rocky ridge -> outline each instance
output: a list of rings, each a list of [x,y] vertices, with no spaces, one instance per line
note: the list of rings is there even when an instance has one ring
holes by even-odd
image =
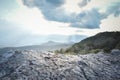
[[[0,80],[120,80],[120,51],[118,50],[113,50],[110,54],[106,54],[102,52],[100,52],[97,54],[78,55],[71,55],[57,54],[57,55],[53,53],[44,53],[33,51],[11,51],[7,53],[0,55]]]

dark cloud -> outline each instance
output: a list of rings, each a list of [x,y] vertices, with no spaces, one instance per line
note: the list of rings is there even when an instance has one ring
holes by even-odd
[[[65,0],[22,0],[24,5],[27,5],[29,7],[37,7],[43,10],[44,9],[51,9],[51,10],[56,8],[59,7],[65,3]]]
[[[63,2],[66,0],[47,0],[45,1],[53,6],[60,6],[65,3]]]
[[[98,9],[94,9],[94,8],[88,11],[88,10],[77,14],[75,13],[66,13],[66,11],[61,7],[64,3],[65,5],[65,0],[31,0],[33,1],[29,0],[31,1],[27,0],[23,0],[24,5],[28,6],[29,7],[35,7],[39,8],[44,15],[45,19],[52,21],[64,22],[65,23],[70,23],[70,25],[71,27],[86,28],[90,29],[99,28],[99,26],[101,22],[101,20],[106,18],[111,14],[115,14],[113,15],[118,16],[120,13],[120,5],[119,5],[120,3],[115,3],[109,6],[105,13],[100,13]],[[88,4],[91,0],[83,0],[80,4],[79,2],[79,6],[82,7],[83,7]]]
[[[24,5],[28,6],[29,7],[36,7],[40,9],[44,15],[44,17],[48,20],[54,21],[65,22],[70,22],[67,20],[71,20],[69,19],[70,17],[68,15],[68,13],[67,15],[61,7],[65,2],[65,0],[35,0],[31,1],[27,0],[23,0]]]
[[[81,8],[87,5],[91,0],[83,0],[78,4],[80,6],[78,7],[82,7]]]
[[[29,7],[37,7],[43,9],[48,7],[49,8],[55,8],[61,6],[63,3],[64,5],[64,0],[54,0],[56,1],[52,0],[22,0],[24,5],[27,5]]]
[[[101,19],[101,14],[99,13],[97,9],[93,9],[89,11],[85,11],[81,13],[78,15],[77,16],[77,21],[72,23],[71,24],[72,27],[76,27],[85,28],[94,29],[95,28],[99,28],[100,23],[102,18]]]

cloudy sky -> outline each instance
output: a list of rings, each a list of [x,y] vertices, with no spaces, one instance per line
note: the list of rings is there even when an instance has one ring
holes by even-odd
[[[43,42],[51,40],[54,41],[63,42],[78,41],[86,37],[94,35],[97,33],[107,31],[120,31],[120,0],[0,0],[0,45],[7,46],[18,46],[27,45],[40,44]]]

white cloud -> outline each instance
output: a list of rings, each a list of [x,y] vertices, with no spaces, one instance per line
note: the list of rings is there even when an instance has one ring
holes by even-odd
[[[100,29],[91,29],[93,30],[89,29],[78,29],[81,31],[83,31],[78,33],[82,35],[92,36],[100,32],[111,31],[120,31],[120,16],[116,17],[113,16],[115,15],[112,15],[108,16],[108,18],[102,20],[101,22]]]
[[[106,11],[107,7],[115,2],[119,2],[119,0],[92,0],[88,3],[90,4],[87,4],[84,8],[83,6],[83,10],[90,10],[91,8],[95,8],[99,9],[100,12],[103,13]]]
[[[68,27],[69,25],[69,23],[65,23],[52,21],[49,21],[45,19],[43,14],[41,13],[40,9],[36,8],[29,8],[23,5],[22,1],[21,0],[17,0],[20,6],[19,9],[16,10],[16,13],[11,13],[11,15],[6,16],[6,18],[9,22],[10,21],[23,25],[20,27],[24,29],[27,31],[32,34],[37,35],[45,35],[54,34],[69,35],[78,34],[82,35],[86,35],[90,36],[95,34],[99,32],[108,31],[120,31],[119,25],[120,26],[119,20],[120,22],[120,17],[109,16],[107,19],[102,20],[100,27],[100,29],[88,29],[74,28]],[[73,1],[75,0],[66,0],[66,4],[65,4],[62,6],[65,10],[66,12],[71,13],[73,12],[78,13],[82,11],[83,10],[88,10],[95,7],[95,8],[99,8],[101,12],[104,12],[105,7],[108,7],[106,6],[113,2],[117,2],[119,0],[108,0],[110,1],[106,0],[102,1],[91,0],[88,4],[88,5],[82,8],[81,9],[78,5],[78,3],[82,1],[83,0],[79,0]],[[82,32],[77,32],[75,31],[79,30]]]
[[[103,31],[120,31],[120,16],[116,17],[115,17],[112,15],[111,15],[106,19],[102,20],[102,24],[100,25],[100,29]]]
[[[31,33],[31,34],[44,35],[56,34],[65,35],[71,35],[76,34],[76,30],[78,29],[74,28],[68,27],[69,23],[64,23],[52,21],[47,21],[46,18],[45,20],[43,15],[40,11],[40,10],[37,9],[39,8],[29,8],[23,5],[21,1],[22,0],[18,0],[18,2],[20,6],[18,10],[16,10],[16,13],[6,16],[6,20],[12,22],[17,23],[23,26],[20,27],[22,28]]]

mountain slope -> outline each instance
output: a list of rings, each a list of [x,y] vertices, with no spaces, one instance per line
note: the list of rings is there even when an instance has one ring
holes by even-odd
[[[77,53],[83,54],[91,52],[98,52],[102,50],[106,51],[107,52],[108,52],[113,49],[116,48],[116,49],[120,49],[120,32],[102,32],[104,33],[99,33],[96,35],[85,39],[80,42],[75,44],[71,47],[66,50],[66,52]]]
[[[6,53],[2,55],[1,54],[0,67],[0,80],[119,80],[120,78],[120,51],[114,51],[110,54],[99,53],[97,54],[78,55],[68,55],[60,54],[56,55],[52,53],[47,53],[45,54],[39,53],[35,51],[11,51],[13,52]]]

